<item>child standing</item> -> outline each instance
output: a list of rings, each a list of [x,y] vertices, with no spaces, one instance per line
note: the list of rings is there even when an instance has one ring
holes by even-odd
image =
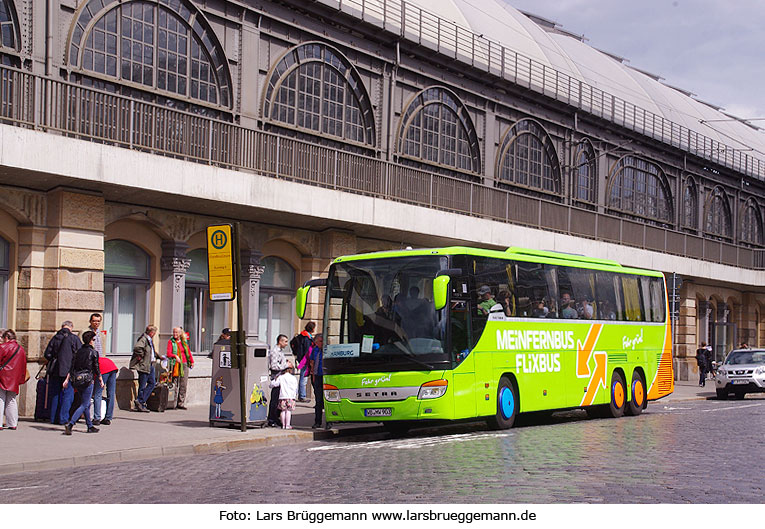
[[[292,429],[291,420],[292,411],[295,409],[295,402],[297,398],[298,381],[290,372],[286,371],[281,374],[272,382],[272,387],[280,387],[278,407],[283,429]]]

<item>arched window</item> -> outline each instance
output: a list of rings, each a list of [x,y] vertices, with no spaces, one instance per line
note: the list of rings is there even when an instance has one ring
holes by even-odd
[[[8,324],[8,300],[9,288],[10,266],[10,245],[4,238],[0,237],[0,327],[7,328]]]
[[[231,107],[231,82],[224,52],[208,23],[196,8],[179,0],[149,0],[121,2],[105,0],[91,0],[80,7],[70,35],[69,48],[69,64],[83,73],[112,78],[145,90],[154,90],[212,105]]]
[[[597,186],[596,157],[591,143],[587,140],[583,140],[577,144],[574,157],[573,174],[573,184],[574,188],[573,193],[574,199],[592,204],[597,203]]]
[[[150,271],[150,257],[137,246],[125,240],[111,240],[104,243],[105,264],[104,275],[104,292],[105,300],[103,329],[108,333],[104,346],[105,354],[131,354],[134,343],[148,325]]]
[[[716,187],[710,194],[706,202],[705,211],[705,229],[706,233],[714,237],[719,237],[728,239],[732,238],[732,218],[730,205],[726,192],[720,187]]]
[[[189,251],[186,256],[191,261],[185,277],[184,318],[183,324],[184,330],[189,333],[190,341],[190,346],[193,352],[209,352],[221,330],[227,326],[227,312],[228,304],[219,302],[211,302],[209,298],[207,252],[205,248]],[[177,326],[177,321],[172,323]]]
[[[688,177],[686,181],[683,193],[683,208],[682,227],[694,230],[698,229],[698,192],[696,184],[693,178]]]
[[[280,258],[271,256],[263,259],[260,263],[265,267],[260,282],[259,327],[259,337],[270,345],[274,345],[278,334],[284,334],[291,338],[293,327],[295,284],[295,270],[285,261]]]
[[[18,53],[20,49],[20,44],[18,20],[13,0],[0,0],[0,55],[2,58],[2,64],[9,66],[20,67],[20,58],[13,56],[9,56],[3,52]]]
[[[342,139],[369,145],[375,145],[374,118],[368,94],[357,71],[339,51],[327,45],[319,43],[307,43],[288,51],[273,68],[266,89],[264,101],[264,116],[273,121]]]
[[[666,223],[671,223],[674,216],[673,212],[672,197],[666,177],[658,165],[634,156],[629,155],[622,158],[616,163],[610,179],[608,205],[611,209]]]
[[[741,241],[747,243],[760,246],[763,246],[763,233],[762,218],[760,213],[760,209],[756,202],[750,198],[745,204],[741,216]]]
[[[420,92],[411,100],[402,117],[399,141],[399,151],[402,156],[434,163],[463,171],[478,173],[481,167],[479,147],[476,131],[467,109],[452,91],[441,87],[431,87]]]
[[[560,194],[560,167],[557,155],[551,139],[544,129],[537,122],[527,119],[522,119],[510,128],[504,135],[500,145],[498,174],[501,182],[508,182],[516,185],[556,194]]]

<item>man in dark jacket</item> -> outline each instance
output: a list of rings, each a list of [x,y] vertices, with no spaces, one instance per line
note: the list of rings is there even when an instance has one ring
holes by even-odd
[[[48,362],[47,372],[49,376],[48,382],[49,386],[51,420],[51,424],[66,424],[69,419],[69,413],[74,397],[74,390],[70,384],[67,388],[63,388],[63,383],[70,371],[73,356],[82,346],[80,339],[72,331],[74,323],[68,320],[62,323],[62,327],[50,341],[45,349],[44,356]]]
[[[700,348],[696,352],[696,358],[698,367],[699,375],[699,386],[701,387],[705,386],[706,377],[708,368],[708,358],[709,352],[706,347],[706,343],[701,341]]]
[[[313,342],[313,335],[316,325],[314,321],[309,321],[302,332],[293,338],[294,347],[291,346],[297,364],[301,363],[304,356],[308,355],[311,349]],[[303,402],[307,401],[306,396],[306,388],[308,377],[308,363],[306,362],[300,373],[298,388],[298,401]]]
[[[146,406],[146,401],[151,394],[156,384],[156,379],[154,365],[154,361],[158,359],[163,360],[167,358],[158,352],[153,341],[157,331],[157,326],[149,325],[146,329],[145,333],[140,336],[133,349],[133,353],[129,365],[130,369],[135,369],[138,374],[138,392],[134,403],[136,411],[149,412],[149,410]]]

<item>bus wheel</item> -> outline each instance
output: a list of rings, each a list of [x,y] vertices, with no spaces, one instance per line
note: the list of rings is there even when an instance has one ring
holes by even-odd
[[[508,429],[512,427],[518,414],[519,406],[518,392],[513,382],[507,378],[503,377],[499,383],[497,398],[497,410],[495,416],[488,420],[489,426],[495,429]]]
[[[626,389],[623,377],[619,372],[614,371],[612,375],[611,384],[611,397],[609,407],[610,415],[615,418],[623,416],[626,408]]]
[[[642,376],[638,371],[634,371],[631,386],[631,397],[627,404],[626,413],[627,415],[636,416],[642,412],[645,406],[645,384]]]

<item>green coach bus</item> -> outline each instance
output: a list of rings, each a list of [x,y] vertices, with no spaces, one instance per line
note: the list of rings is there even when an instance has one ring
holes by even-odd
[[[617,262],[555,252],[510,248],[505,252],[461,247],[383,252],[339,257],[331,264],[327,278],[310,280],[297,292],[296,315],[303,319],[309,288],[326,287],[324,306],[324,387],[325,413],[328,422],[381,422],[391,429],[404,429],[416,421],[485,418],[493,428],[511,428],[519,413],[579,408],[599,416],[639,415],[650,400],[662,398],[674,391],[670,328],[665,284],[662,273],[620,266]]]

